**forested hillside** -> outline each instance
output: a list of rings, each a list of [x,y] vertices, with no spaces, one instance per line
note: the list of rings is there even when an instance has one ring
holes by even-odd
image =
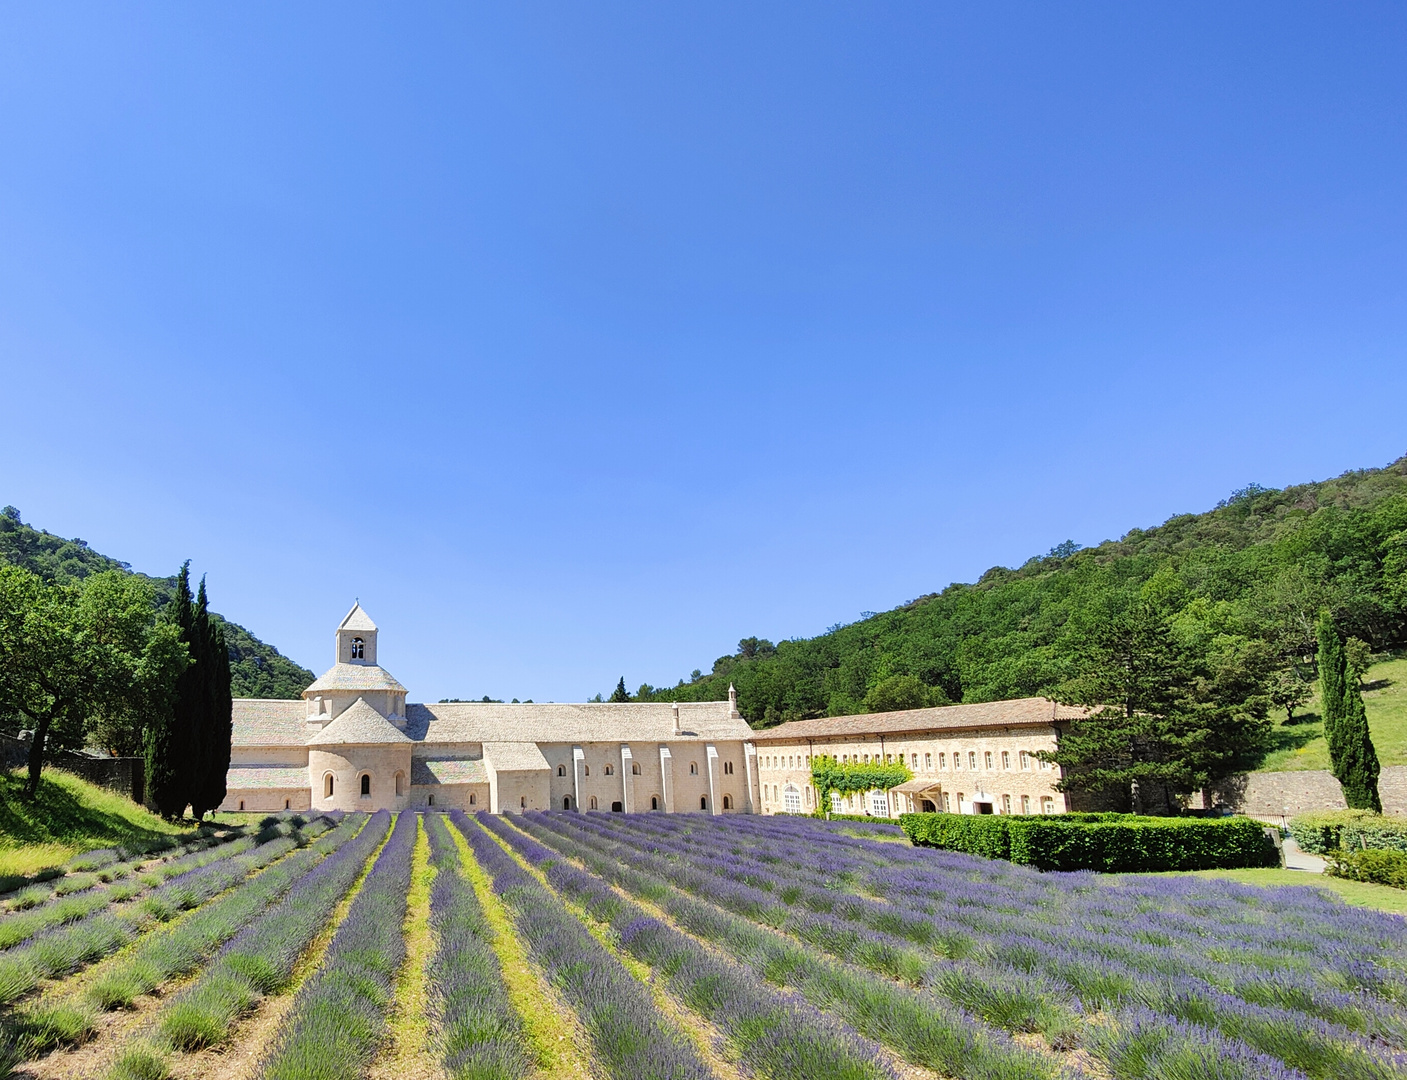
[[[52,583],[81,580],[94,573],[116,569],[131,572],[130,565],[94,551],[82,539],[64,539],[22,522],[20,512],[11,506],[0,512],[0,562],[20,566]],[[313,673],[281,655],[277,649],[261,641],[243,627],[216,615],[215,619],[223,626],[230,657],[233,693],[236,697],[295,698],[315,679]],[[157,592],[158,604],[164,606],[174,594],[176,576],[150,579]]]
[[[1120,539],[1081,549],[1069,542],[1014,569],[994,566],[974,584],[959,584],[814,638],[773,643],[756,637],[743,640],[736,654],[719,658],[710,671],[670,689],[640,688],[640,697],[657,700],[722,700],[730,681],[737,685],[742,712],[759,728],[795,718],[846,714],[953,701],[975,702],[1049,693],[1070,675],[1078,646],[1094,623],[1142,598],[1156,603],[1188,645],[1231,665],[1267,655],[1276,667],[1276,704],[1281,707],[1308,699],[1317,612],[1329,607],[1340,631],[1382,652],[1407,645],[1407,460],[1406,456],[1385,468],[1350,472],[1332,480],[1271,491],[1252,484],[1205,513],[1175,516],[1157,527],[1132,530]]]

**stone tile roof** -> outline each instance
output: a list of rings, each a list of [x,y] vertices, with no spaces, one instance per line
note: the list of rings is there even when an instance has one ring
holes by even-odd
[[[484,761],[477,759],[431,759],[413,758],[411,773],[411,785],[480,784],[488,784],[488,775]]]
[[[228,790],[269,789],[307,789],[309,785],[309,775],[306,767],[281,765],[242,765],[231,767],[227,773],[226,785]]]
[[[679,703],[681,735],[674,735],[672,703],[489,704],[459,703],[407,705],[407,733],[418,742],[581,742],[594,741],[643,742],[744,740],[753,735],[745,720],[729,718],[729,704],[725,702]]]
[[[338,662],[331,667],[302,693],[305,698],[321,692],[334,691],[355,691],[359,692],[387,690],[405,692],[405,687],[379,665],[343,663]]]
[[[408,744],[412,741],[371,706],[361,697],[356,702],[320,731],[306,740],[308,746],[345,745]]]
[[[1086,710],[1059,705],[1046,698],[1035,697],[1002,701],[795,721],[754,733],[752,737],[759,744],[790,740],[830,737],[862,737],[874,734],[916,734],[932,731],[974,729],[1015,725],[1048,724],[1055,720],[1077,719],[1087,714]]]
[[[234,699],[232,745],[258,747],[303,746],[307,738],[307,730],[304,718],[308,707],[305,702],[298,700]]]
[[[376,631],[378,628],[357,602],[338,626],[338,630],[367,631]]]
[[[485,742],[483,746],[484,756],[493,766],[496,772],[513,771],[547,771],[550,767],[535,742],[506,741],[508,742]]]

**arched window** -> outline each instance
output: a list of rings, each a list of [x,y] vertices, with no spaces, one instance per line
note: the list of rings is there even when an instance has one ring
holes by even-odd
[[[609,776],[613,775],[613,766],[610,764],[606,764],[604,771],[604,775]]]
[[[398,771],[395,775],[395,781],[394,785],[395,795],[399,797],[404,795],[405,781],[405,774]]]
[[[430,793],[427,797],[427,805],[432,806],[434,805],[434,795]],[[472,796],[471,799],[472,802]]]
[[[469,798],[469,805],[476,805],[476,793],[470,793]]]
[[[732,775],[734,771],[732,762],[725,762],[723,766],[723,772],[727,775]]]
[[[334,775],[330,772],[324,775],[324,798],[332,798],[334,791]]]
[[[520,808],[526,809],[526,796],[520,796]]]
[[[731,795],[725,794],[723,797],[723,809],[728,810],[733,808]]]
[[[570,796],[564,796],[562,802],[562,810],[571,810],[571,800]]]
[[[360,781],[362,797],[370,797],[371,793],[371,782],[369,774],[363,774]]]
[[[639,762],[632,762],[632,775],[641,775],[641,768]]]
[[[651,796],[651,810],[659,810],[659,800],[657,796]]]
[[[559,764],[557,771],[557,775],[560,777],[565,777],[566,773],[565,765]]]
[[[245,810],[245,801],[240,799],[238,808],[241,812]]]
[[[584,765],[583,768],[585,776],[589,776],[590,772],[589,765]]]
[[[291,802],[289,799],[285,799],[285,805],[284,809],[288,811],[291,807]]]
[[[364,643],[362,638],[358,637],[353,637],[351,644],[351,659],[364,659]]]
[[[698,775],[698,766],[696,762],[691,762],[690,764],[689,771],[691,775]]]
[[[707,796],[701,796],[700,801],[700,810],[707,810]]]
[[[598,807],[597,796],[591,796],[590,799],[589,808],[592,810],[596,810]]]
[[[801,791],[794,785],[788,784],[783,791],[783,801],[785,812],[792,814],[799,814],[802,809]]]

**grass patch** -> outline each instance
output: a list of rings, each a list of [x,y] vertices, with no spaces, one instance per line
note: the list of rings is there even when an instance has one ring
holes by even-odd
[[[1363,696],[1371,735],[1382,766],[1407,765],[1407,656],[1399,656],[1372,665],[1365,680]],[[1329,760],[1318,703],[1317,687],[1314,696],[1292,725],[1280,719],[1273,731],[1273,748],[1256,771],[1291,771],[1329,769]]]
[[[149,841],[185,831],[182,825],[166,821],[122,795],[106,790],[59,769],[45,768],[35,800],[26,802],[22,794],[26,774],[20,771],[0,771],[0,876],[28,875],[63,862],[82,851],[124,843]]]

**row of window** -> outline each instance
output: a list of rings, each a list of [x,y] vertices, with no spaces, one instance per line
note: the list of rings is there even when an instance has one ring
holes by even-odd
[[[722,810],[734,810],[734,800],[730,794],[724,794],[722,798]],[[573,809],[573,801],[571,796],[562,796],[562,810],[569,810]],[[589,796],[587,809],[596,810],[600,809],[597,796]],[[660,808],[660,797],[656,795],[650,798],[650,809],[657,812]],[[623,812],[623,803],[619,801],[613,801],[610,808],[612,812]],[[708,796],[700,796],[700,810],[708,811]]]
[[[732,762],[726,760],[722,765],[722,771],[724,775],[733,775],[735,770]],[[557,777],[564,777],[568,775],[568,767],[564,764],[559,764],[557,768]],[[689,775],[699,775],[699,763],[691,761],[689,765]],[[614,764],[607,763],[604,767],[604,776],[614,776]],[[641,775],[641,765],[637,762],[632,762],[632,775]],[[583,764],[584,776],[591,776],[589,764]]]
[[[765,755],[763,759],[763,768],[810,768],[811,755]],[[1028,772],[1035,766],[1046,770],[1051,766],[1033,752],[1023,750],[1018,752],[1019,769]],[[881,754],[843,754],[838,758],[842,764],[849,763],[880,764]],[[1000,769],[1009,772],[1012,768],[1012,756],[1010,751],[1000,751]],[[976,771],[979,766],[978,751],[967,751],[966,755],[967,769]],[[989,771],[995,768],[994,751],[983,751],[982,766]],[[952,752],[951,757],[953,770],[961,771],[964,767],[963,752]],[[923,753],[923,771],[934,772],[934,753]],[[938,771],[948,770],[949,756],[948,752],[937,752]],[[920,756],[917,752],[910,754],[909,766],[913,771],[918,772]],[[895,764],[896,754],[886,753],[882,755],[883,764]],[[904,764],[905,755],[897,754],[898,764]]]
[[[333,773],[329,772],[324,775],[323,788],[323,798],[332,798],[335,790],[335,778]],[[359,777],[360,797],[371,797],[371,774],[363,773]],[[395,796],[401,796],[405,795],[405,773],[398,771],[394,777]]]

